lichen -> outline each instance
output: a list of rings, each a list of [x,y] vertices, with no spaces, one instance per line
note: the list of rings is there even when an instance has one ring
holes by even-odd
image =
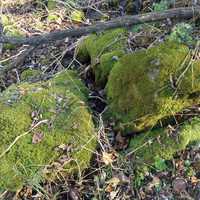
[[[170,42],[166,42],[157,46],[131,54],[125,55],[121,58],[119,60],[111,70],[106,88],[107,88],[107,95],[109,108],[108,116],[109,115],[119,122],[119,126],[123,128],[125,132],[128,131],[140,131],[154,126],[160,118],[172,115],[185,107],[193,104],[195,100],[187,98],[192,94],[200,90],[200,82],[199,78],[200,72],[200,64],[198,61],[194,62],[190,62],[191,60],[189,50],[186,46]]]
[[[74,73],[66,71],[59,74],[49,81],[37,83],[24,83],[12,86],[2,93],[0,99],[0,135],[1,139],[0,150],[0,156],[4,152],[17,137],[25,133],[25,135],[19,138],[5,155],[1,156],[0,169],[0,189],[13,190],[17,190],[25,184],[33,185],[45,179],[52,180],[63,177],[70,173],[75,172],[81,173],[89,164],[92,153],[95,149],[96,143],[94,126],[85,100],[87,99],[87,90]],[[35,134],[43,137],[37,142],[33,141]],[[42,121],[44,122],[34,128],[34,126]]]
[[[90,62],[95,76],[95,82],[97,86],[99,86],[103,87],[105,84],[110,71],[115,63],[115,57],[120,57],[125,53],[126,47],[126,31],[123,29],[115,29],[113,30],[104,32],[104,33],[97,34],[93,34],[81,40],[80,41],[76,50],[76,57],[82,62]]]
[[[158,158],[166,160],[168,160],[172,159],[174,154],[177,152],[186,148],[186,146],[194,141],[196,141],[200,140],[200,120],[199,118],[195,118],[190,122],[186,122],[178,128],[174,130],[173,131],[168,128],[163,128],[151,130],[149,131],[134,137],[131,139],[129,147],[129,153],[133,151],[132,156],[134,155],[137,161],[136,163],[147,166],[153,166]]]

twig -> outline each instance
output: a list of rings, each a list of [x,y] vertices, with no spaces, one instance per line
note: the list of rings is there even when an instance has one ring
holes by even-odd
[[[91,33],[93,33],[103,31],[110,29],[122,27],[128,27],[133,25],[151,22],[164,20],[168,18],[171,19],[173,18],[178,19],[188,19],[196,16],[200,16],[200,6],[197,6],[193,7],[183,7],[171,9],[167,10],[163,12],[154,12],[143,14],[131,16],[126,16],[122,17],[106,22],[102,22],[95,25],[88,26],[86,27],[82,27],[75,29],[69,29],[61,31],[55,31],[47,34],[43,34],[38,36],[24,37],[19,38],[15,37],[4,36],[0,36],[0,43],[8,43],[16,45],[21,45],[23,44],[32,45],[32,46],[41,44],[48,43],[58,40],[62,40],[67,37],[77,37]]]
[[[45,120],[40,121],[32,127],[31,128],[31,129],[26,132],[25,132],[22,134],[16,137],[14,140],[8,147],[5,151],[0,154],[0,158],[2,158],[6,153],[10,151],[10,150],[15,144],[19,139],[27,135],[33,130],[41,124],[46,123],[49,121],[45,119]]]

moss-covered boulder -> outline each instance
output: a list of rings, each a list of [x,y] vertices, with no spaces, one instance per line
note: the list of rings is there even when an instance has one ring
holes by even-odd
[[[131,54],[124,55],[114,66],[110,73],[107,85],[107,95],[109,106],[109,115],[119,122],[118,124],[126,131],[141,131],[154,126],[159,120],[168,116],[172,116],[179,111],[188,106],[198,101],[198,99],[192,99],[193,94],[200,91],[200,61],[191,61],[191,56],[189,50],[186,46],[174,43],[175,42],[166,42],[157,46]]]
[[[177,152],[186,148],[186,146],[194,141],[196,141],[200,140],[200,120],[199,118],[195,118],[190,122],[185,122],[181,127],[175,128],[172,129],[168,128],[163,129],[163,128],[152,130],[139,135],[132,138],[129,147],[129,154],[133,156],[135,156],[136,162],[140,167],[145,166],[143,165],[148,166],[155,167],[156,162],[159,160],[168,160],[172,159],[174,154]]]
[[[114,65],[122,55],[124,55],[126,48],[126,42],[127,38],[126,34],[126,30],[122,29],[113,29],[115,30],[110,30],[103,33],[97,34],[93,34],[85,38],[80,41],[76,50],[76,56],[81,62],[85,62],[90,63],[94,73],[95,77],[95,82],[98,86],[102,87],[105,86],[106,81],[110,71]]]
[[[95,149],[96,143],[94,126],[86,104],[87,98],[87,90],[78,78],[74,72],[67,71],[59,74],[49,81],[31,84],[26,82],[18,85],[10,86],[6,91],[1,94],[0,101],[0,135],[1,139],[0,148],[0,189],[13,190],[19,189],[24,184],[28,184],[33,185],[45,179],[50,180],[61,178],[70,173],[75,172],[79,173],[89,165],[92,153]]]

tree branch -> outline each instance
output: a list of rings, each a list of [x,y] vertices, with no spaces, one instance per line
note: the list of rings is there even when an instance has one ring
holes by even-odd
[[[40,44],[49,43],[57,40],[61,40],[67,37],[77,37],[91,33],[93,33],[103,31],[110,29],[122,27],[128,27],[133,25],[145,23],[149,22],[160,21],[168,18],[173,19],[188,19],[194,17],[200,16],[200,6],[197,6],[193,7],[185,7],[170,9],[163,12],[154,12],[143,14],[131,16],[126,16],[122,17],[106,22],[102,22],[95,25],[93,25],[85,27],[81,27],[76,29],[69,29],[61,31],[57,31],[37,36],[26,37],[18,38],[16,37],[0,36],[0,43],[8,43],[16,45],[23,45],[23,44],[35,46]]]

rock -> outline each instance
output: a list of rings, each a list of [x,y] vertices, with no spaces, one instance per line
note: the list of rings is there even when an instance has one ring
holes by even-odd
[[[143,133],[136,136],[131,139],[129,147],[129,151],[132,152],[134,149],[134,154],[137,159],[138,163],[140,163],[140,167],[142,168],[142,163],[149,166],[150,165],[155,165],[157,159],[160,158],[165,160],[169,160],[173,158],[173,155],[177,152],[181,150],[184,150],[188,144],[193,142],[194,141],[200,140],[200,120],[199,118],[195,118],[190,122],[186,122],[177,130],[177,134],[175,135],[170,134],[169,130],[166,128],[162,128],[148,131]]]
[[[176,178],[173,182],[173,184],[172,182],[174,192],[179,193],[186,191],[187,185],[186,181],[182,178]]]
[[[126,44],[127,35],[126,37],[126,31],[123,29],[113,29],[115,30],[111,30],[98,34],[93,34],[87,37],[82,39],[79,43],[75,53],[78,60],[79,60],[86,63],[88,62],[92,64],[91,65],[93,72],[95,76],[95,81],[96,85],[102,88],[105,86],[110,71],[114,65],[123,54],[124,56]]]
[[[96,145],[95,132],[91,116],[87,107],[87,89],[77,77],[75,73],[70,71],[66,71],[56,75],[53,79],[44,82],[36,83],[24,83],[17,85],[10,86],[7,90],[2,93],[0,97],[0,136],[1,140],[0,147],[0,189],[15,191],[24,185],[34,185],[44,180],[54,180],[58,178],[62,178],[70,173],[79,172],[88,167],[92,153],[95,149]],[[33,143],[35,136],[40,139]],[[5,155],[4,152],[9,148],[9,150]],[[17,136],[20,138],[16,140]]]
[[[147,50],[142,50],[135,53],[125,55],[119,59],[119,60],[111,70],[106,87],[109,110],[108,115],[117,121],[120,128],[125,132],[134,132],[143,131],[153,127],[162,119],[171,116],[180,111],[184,108],[199,102],[198,98],[194,99],[190,98],[196,92],[200,91],[200,79],[198,78],[200,74],[200,61],[195,61],[190,65],[190,59],[189,50],[186,46],[174,43],[175,42],[165,42]]]

